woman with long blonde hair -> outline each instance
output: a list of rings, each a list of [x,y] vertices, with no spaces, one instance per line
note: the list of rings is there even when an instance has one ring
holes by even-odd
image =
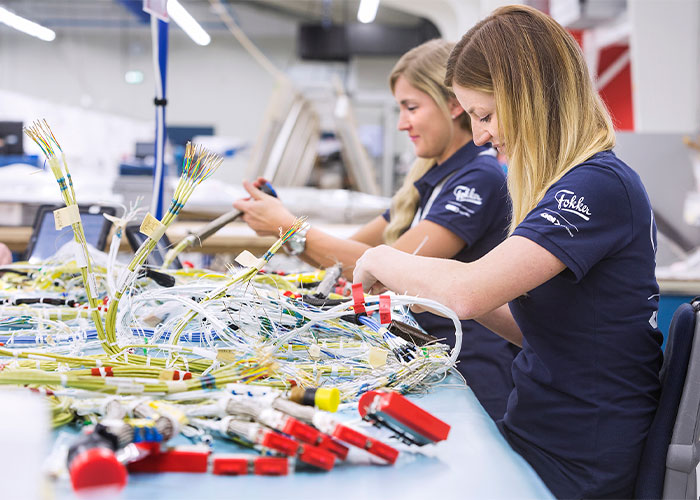
[[[366,249],[384,243],[407,252],[468,262],[479,258],[503,240],[508,227],[508,203],[505,177],[492,149],[476,146],[472,140],[470,121],[452,92],[443,83],[447,59],[454,44],[441,40],[432,40],[413,49],[400,58],[390,75],[389,83],[400,110],[398,129],[408,132],[418,158],[392,201],[391,209],[367,224],[348,240],[333,237],[313,226],[290,246],[304,260],[318,267],[327,267],[340,263],[350,275],[357,260]],[[510,369],[517,348],[474,321],[463,321],[464,338],[457,367],[493,419],[503,416],[507,397],[513,387]],[[243,183],[251,198],[237,201],[233,205],[244,213],[244,220],[259,234],[276,235],[293,223],[294,217],[278,199],[267,195],[257,188],[265,179],[259,179],[255,184]],[[429,313],[417,314],[418,323],[429,333],[454,345],[454,329],[450,321]]]
[[[580,50],[573,38],[549,16],[527,6],[501,7],[468,31],[453,49],[448,62],[445,83],[451,85],[459,102],[471,117],[475,144],[490,143],[508,158],[508,184],[512,202],[510,236],[479,260],[467,263],[413,256],[383,245],[367,251],[356,264],[354,280],[373,292],[385,288],[435,299],[454,309],[461,318],[475,319],[523,348],[513,362],[513,388],[504,418],[497,423],[505,438],[533,467],[558,498],[630,498],[633,494],[639,460],[658,402],[661,335],[656,325],[659,291],[655,276],[656,229],[651,206],[639,176],[613,154],[614,136],[610,118],[593,86]]]

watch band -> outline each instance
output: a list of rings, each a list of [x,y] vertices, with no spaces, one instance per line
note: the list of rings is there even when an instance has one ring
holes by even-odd
[[[285,244],[284,247],[286,251],[289,255],[296,256],[301,254],[305,251],[306,243],[306,236],[311,226],[306,222],[300,229],[291,236],[289,238]]]

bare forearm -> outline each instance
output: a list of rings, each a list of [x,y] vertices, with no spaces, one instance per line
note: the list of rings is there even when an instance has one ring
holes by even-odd
[[[454,310],[461,319],[472,319],[481,317],[536,287],[560,273],[565,267],[561,261],[539,245],[525,238],[512,236],[477,261],[466,263],[450,260],[413,256],[383,245],[369,250],[364,254],[357,264],[354,276],[355,282],[362,282],[365,289],[380,289],[382,285],[395,292],[431,298]]]
[[[458,285],[460,278],[468,264],[453,260],[416,256],[401,252],[393,252],[388,260],[376,259],[368,262],[367,269],[379,283],[388,289],[401,294],[427,297],[441,303],[454,310],[461,319],[472,319],[463,307],[468,293],[467,287]]]
[[[522,346],[522,333],[514,319],[508,305],[506,304],[490,312],[474,319],[484,326],[510,342],[518,346]]]
[[[339,263],[342,265],[344,274],[349,277],[352,277],[352,272],[355,266],[357,260],[370,246],[364,243],[354,240],[337,238],[313,227],[307,232],[306,248],[301,258],[317,267],[329,267]]]

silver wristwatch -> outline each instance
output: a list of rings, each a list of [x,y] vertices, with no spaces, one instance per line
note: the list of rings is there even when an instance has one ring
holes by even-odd
[[[289,255],[296,256],[301,254],[305,251],[306,243],[306,236],[311,226],[306,222],[302,227],[291,236],[289,238],[285,244],[285,249]]]

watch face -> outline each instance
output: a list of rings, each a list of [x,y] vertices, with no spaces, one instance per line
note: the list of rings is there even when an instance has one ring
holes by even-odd
[[[295,233],[290,237],[287,242],[288,247],[291,255],[298,255],[302,253],[305,249],[306,237]]]
[[[306,244],[306,235],[310,227],[307,223],[301,229],[289,237],[285,245],[291,255],[298,255],[304,252]]]

